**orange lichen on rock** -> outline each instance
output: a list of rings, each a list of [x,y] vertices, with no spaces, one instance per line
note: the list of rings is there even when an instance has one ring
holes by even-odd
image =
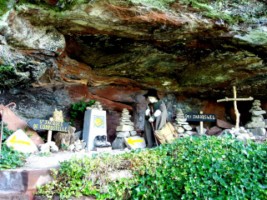
[[[148,23],[163,24],[167,24],[169,25],[180,26],[187,22],[183,19],[166,13],[156,11],[148,10],[143,10],[137,9],[118,6],[108,4],[107,6],[108,10],[113,12],[120,20],[125,21],[130,21],[131,23],[136,22],[140,23],[139,24],[143,22]]]
[[[72,59],[65,55],[61,55],[57,60],[57,62],[61,78],[63,81],[75,83],[79,83],[87,85],[89,80],[91,79],[92,74],[92,70],[88,65],[84,64]]]
[[[91,67],[85,64],[72,59],[65,55],[62,56],[61,56],[57,59],[57,63],[59,68],[60,75],[62,80],[69,83],[74,83],[87,85],[94,86],[108,85],[112,84],[119,85],[138,85],[138,83],[132,80],[127,78],[115,77],[99,76],[94,73],[91,68]]]
[[[68,90],[69,95],[73,101],[77,101],[84,100],[84,101],[89,100],[96,100],[100,102],[103,106],[104,108],[108,108],[109,110],[122,111],[123,108],[128,108],[126,109],[130,110],[134,109],[130,106],[122,103],[115,102],[106,98],[101,97],[93,94],[88,90],[87,86],[79,84],[75,84],[71,85],[68,85],[66,88],[67,92]]]

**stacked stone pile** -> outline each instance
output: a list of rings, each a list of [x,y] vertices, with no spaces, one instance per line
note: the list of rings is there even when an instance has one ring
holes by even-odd
[[[122,149],[126,148],[125,142],[125,138],[132,136],[134,136],[137,134],[135,130],[134,132],[134,123],[130,120],[131,116],[128,110],[129,109],[123,109],[121,118],[120,119],[120,123],[118,127],[116,129],[116,138],[112,144],[112,148],[115,149]]]
[[[131,116],[129,113],[130,112],[126,109],[123,109],[121,118],[120,119],[120,125],[117,127],[116,132],[117,130],[117,135],[120,134],[124,134],[130,136],[130,132],[133,131],[134,131],[134,123],[130,120]]]
[[[178,109],[177,112],[176,117],[176,121],[175,125],[174,125],[178,133],[179,137],[184,137],[189,136],[193,134],[192,129],[192,128],[187,121],[187,120],[182,110],[183,109]]]
[[[254,136],[265,136],[266,134],[266,126],[265,121],[263,115],[266,114],[266,111],[261,109],[261,104],[260,100],[255,100],[252,105],[252,107],[249,112],[252,114],[251,118],[251,122],[247,123],[245,126],[246,128],[252,132]]]

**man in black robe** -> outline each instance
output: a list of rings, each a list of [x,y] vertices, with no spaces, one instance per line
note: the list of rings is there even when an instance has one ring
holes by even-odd
[[[161,100],[159,98],[156,90],[149,90],[147,94],[143,96],[145,96],[148,102],[148,104],[147,108],[145,112],[145,125],[144,130],[145,134],[144,134],[147,145],[147,147],[151,148],[157,144],[154,132],[155,133],[156,130],[159,130],[166,124],[167,120],[167,109],[165,103]]]

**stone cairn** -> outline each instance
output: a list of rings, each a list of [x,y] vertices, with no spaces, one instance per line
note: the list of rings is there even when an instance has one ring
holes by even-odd
[[[126,148],[125,139],[126,138],[131,136],[135,136],[137,134],[135,130],[134,132],[134,123],[130,120],[131,116],[128,110],[129,109],[123,109],[121,118],[120,119],[120,123],[118,127],[116,129],[116,138],[112,144],[112,149],[124,149]]]
[[[183,109],[178,109],[176,114],[176,118],[175,121],[176,119],[175,127],[178,133],[179,138],[180,137],[185,137],[190,136],[194,133],[190,130],[192,130],[192,128],[187,121],[187,120],[182,110]]]
[[[251,118],[251,122],[247,123],[245,126],[246,128],[252,132],[254,136],[265,136],[266,134],[266,124],[263,115],[266,114],[266,111],[261,109],[261,104],[260,100],[254,100],[252,107],[249,112],[252,114]]]

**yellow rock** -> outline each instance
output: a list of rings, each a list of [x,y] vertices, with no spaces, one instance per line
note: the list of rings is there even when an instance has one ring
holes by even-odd
[[[17,151],[24,153],[32,153],[37,151],[38,150],[36,145],[34,143],[26,134],[23,130],[19,129],[10,136],[6,141],[6,145],[11,148],[12,148]]]
[[[127,146],[131,149],[145,148],[146,146],[146,144],[144,138],[138,136],[135,136],[131,137],[125,138],[125,142]]]

